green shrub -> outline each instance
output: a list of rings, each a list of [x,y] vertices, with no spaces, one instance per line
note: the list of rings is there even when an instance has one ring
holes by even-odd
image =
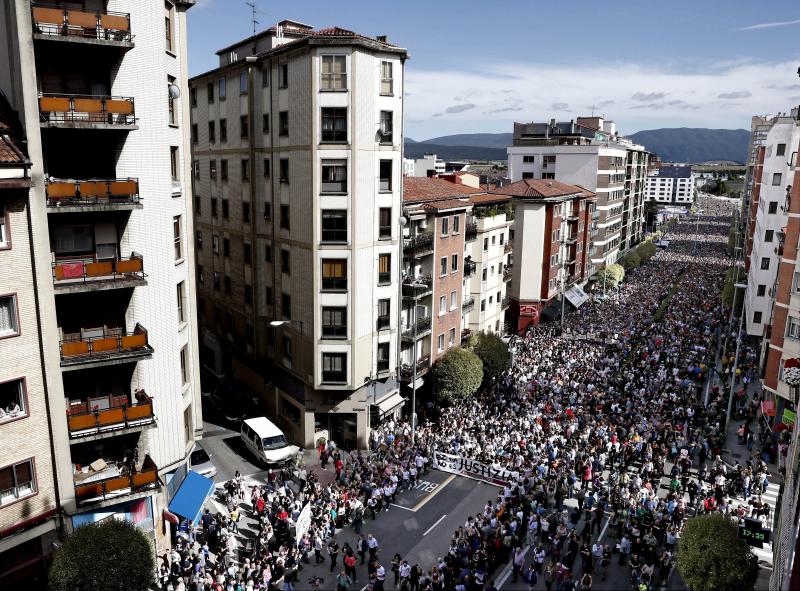
[[[433,371],[433,386],[436,397],[442,402],[454,403],[474,394],[483,381],[483,370],[480,358],[470,350],[460,347],[456,347],[451,349],[434,364]]]

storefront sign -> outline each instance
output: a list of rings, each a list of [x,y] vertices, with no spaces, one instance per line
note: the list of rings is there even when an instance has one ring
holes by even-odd
[[[529,317],[537,317],[539,313],[538,306],[534,305],[520,305],[519,310],[520,316]]]
[[[295,524],[295,536],[298,546],[302,543],[302,539],[309,529],[311,522],[311,508],[310,503],[306,503],[301,511]]]
[[[433,458],[433,465],[436,469],[447,472],[502,486],[507,484],[514,478],[515,473],[502,468],[496,468],[478,461],[469,459],[459,455],[454,455],[436,451]]]
[[[782,421],[785,425],[789,426],[793,425],[796,419],[796,412],[784,408],[782,419]]]

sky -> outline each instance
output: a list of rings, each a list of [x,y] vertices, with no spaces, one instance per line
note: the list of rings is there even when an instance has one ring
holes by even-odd
[[[405,135],[418,141],[458,133],[511,132],[515,121],[567,120],[592,113],[614,120],[622,133],[666,127],[750,128],[750,116],[785,112],[800,103],[800,4],[795,0],[673,0],[665,2],[637,2],[610,0],[341,0],[337,2],[317,0],[249,0],[257,4],[258,31],[286,18],[319,27],[339,26],[368,36],[387,35],[390,42],[410,51],[406,65]],[[252,13],[245,0],[200,0],[188,13],[190,75],[196,75],[217,66],[216,50],[252,34]]]

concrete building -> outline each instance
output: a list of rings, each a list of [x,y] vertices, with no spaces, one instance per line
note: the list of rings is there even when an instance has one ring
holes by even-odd
[[[744,190],[744,198],[742,202],[741,218],[744,225],[744,257],[745,270],[749,272],[750,256],[752,251],[753,235],[755,228],[756,213],[760,196],[760,189],[762,171],[764,159],[764,144],[771,125],[770,117],[754,116],[751,120],[751,133],[748,151],[748,160],[746,168]]]
[[[573,121],[540,123],[515,123],[513,145],[508,148],[509,178],[513,181],[528,179],[554,179],[586,188],[597,195],[597,217],[592,226],[594,232],[590,254],[589,276],[603,265],[616,262],[625,252],[639,243],[644,236],[645,213],[644,208],[645,180],[649,154],[644,147],[633,143],[617,133],[615,123],[598,117],[580,117]]]
[[[404,48],[338,28],[318,30],[299,22],[283,21],[276,26],[218,51],[219,67],[191,79],[193,147],[198,288],[204,364],[212,373],[227,375],[256,392],[266,392],[265,410],[297,444],[314,448],[317,432],[324,431],[343,448],[365,447],[371,422],[379,419],[380,409],[401,403],[398,389],[401,243],[400,226],[402,179]]]
[[[0,505],[0,531],[14,524],[16,536],[0,540],[0,569],[25,567],[51,552],[53,546],[32,541],[51,525],[38,519],[54,510],[63,518],[64,530],[114,515],[131,520],[152,536],[157,547],[169,545],[169,528],[160,515],[185,474],[187,456],[202,431],[194,289],[193,223],[187,204],[191,203],[188,139],[189,135],[185,12],[194,1],[94,1],[68,7],[39,6],[26,0],[6,1],[0,11],[0,30],[6,41],[0,51],[0,88],[19,117],[19,133],[29,161],[30,189],[18,189],[6,211],[11,224],[11,248],[0,253],[12,266],[13,276],[2,281],[12,289],[21,324],[20,335],[3,340],[2,354],[19,360],[0,369],[5,396],[14,396],[14,382],[22,381],[27,414],[0,427],[3,496],[12,466],[16,499]]]
[[[752,200],[755,214],[750,220],[748,279],[745,297],[747,333],[759,337],[765,334],[765,328],[771,324],[772,304],[778,270],[781,262],[789,202],[789,188],[791,184],[791,159],[794,146],[800,145],[800,121],[795,110],[791,116],[778,116],[770,120],[771,125],[757,153]]]
[[[589,246],[591,242],[591,225],[596,196],[580,186],[568,185],[557,180],[526,179],[492,190],[491,195],[504,195],[513,199],[515,227],[513,241],[514,262],[511,272],[509,319],[515,331],[521,331],[531,324],[538,324],[547,306],[563,291],[588,279],[590,264]]]
[[[649,172],[646,181],[646,200],[667,205],[688,205],[694,202],[695,194],[695,177],[690,166],[662,166]]]
[[[447,171],[447,163],[442,159],[438,158],[436,154],[425,154],[421,158],[411,159],[406,158],[403,162],[404,170],[404,176],[419,177],[426,177],[444,175]]]

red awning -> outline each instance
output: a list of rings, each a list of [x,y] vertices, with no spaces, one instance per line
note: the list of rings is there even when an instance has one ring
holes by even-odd
[[[761,409],[763,414],[767,416],[775,416],[776,413],[775,408],[775,400],[766,400],[761,402]]]

